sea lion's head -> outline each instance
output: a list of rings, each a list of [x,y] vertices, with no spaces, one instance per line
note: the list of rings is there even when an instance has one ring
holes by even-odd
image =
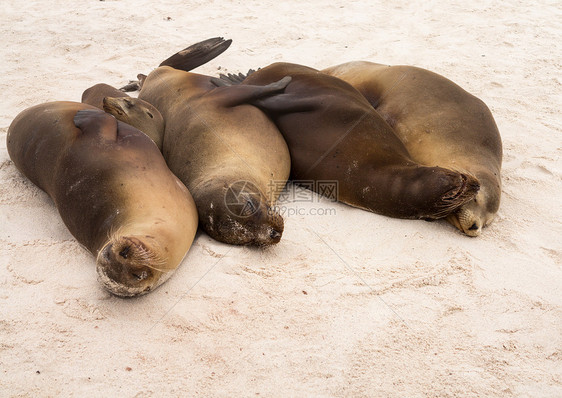
[[[98,253],[97,260],[97,272],[99,281],[113,294],[123,297],[130,297],[144,294],[154,289],[162,283],[170,276],[171,272],[166,272],[166,261],[153,238],[149,236],[116,236],[107,242]]]
[[[248,181],[238,181],[229,185],[224,184],[221,189],[215,189],[211,187],[212,182],[208,181],[207,183],[199,186],[194,195],[198,197],[200,222],[207,233],[213,238],[226,243],[240,245],[267,246],[280,242],[284,227],[283,217],[273,208],[270,200],[258,189],[256,185]]]
[[[474,198],[461,206],[447,217],[447,220],[465,234],[474,237],[481,235],[482,228],[490,224],[493,220],[498,210],[500,201],[501,189],[496,178],[491,176],[487,176],[484,174],[478,174],[478,180],[480,183],[480,189]]]
[[[152,105],[147,102],[137,98],[127,97],[105,97],[103,100],[103,107],[106,112],[112,115],[117,119],[138,129],[150,137],[156,144],[161,151],[162,143],[165,126],[164,119],[158,110]]]

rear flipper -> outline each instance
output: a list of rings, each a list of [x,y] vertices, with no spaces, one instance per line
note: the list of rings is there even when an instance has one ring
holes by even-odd
[[[130,80],[129,83],[119,89],[120,91],[127,92],[139,91],[141,87],[140,81],[138,80]]]
[[[291,76],[286,76],[278,81],[264,86],[252,85],[227,85],[220,78],[212,77],[210,80],[217,88],[209,92],[207,95],[211,95],[217,97],[217,101],[224,107],[232,107],[243,104],[253,104],[265,97],[276,94],[283,91],[291,81]]]
[[[159,66],[169,66],[175,69],[186,71],[189,71],[202,65],[213,59],[225,51],[231,44],[233,40],[225,40],[221,37],[215,37],[192,45],[164,60]]]
[[[126,85],[118,89],[121,91],[125,92],[140,91],[147,77],[147,75],[142,74],[138,74],[137,77],[138,80],[132,80]]]
[[[223,82],[222,85],[236,85],[240,84],[250,75],[256,71],[254,69],[250,69],[246,74],[238,73],[239,74],[234,74],[228,73],[228,75],[223,74],[219,74],[219,79]]]

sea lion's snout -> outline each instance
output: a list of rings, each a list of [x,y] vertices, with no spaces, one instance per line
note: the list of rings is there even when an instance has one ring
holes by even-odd
[[[270,233],[270,238],[277,243],[280,239],[282,235],[280,232],[274,229],[272,229]]]
[[[267,246],[276,244],[280,242],[284,229],[284,222],[283,218],[277,209],[266,205],[267,210],[261,213],[267,216],[267,222],[268,227],[266,236],[261,239],[257,244],[261,246]]]
[[[112,293],[118,296],[129,297],[146,293],[154,288],[162,273],[151,265],[156,262],[149,249],[139,239],[135,238],[121,237],[116,241],[108,243],[98,254],[97,269],[98,277],[101,283]]]
[[[104,111],[115,116],[116,113],[119,116],[123,116],[125,113],[123,109],[120,104],[118,99],[110,97],[104,97],[103,100],[103,107]]]
[[[448,216],[447,219],[449,222],[462,232],[468,236],[475,237],[479,236],[482,230],[483,224],[473,212],[470,207],[470,204],[465,204],[456,211]]]

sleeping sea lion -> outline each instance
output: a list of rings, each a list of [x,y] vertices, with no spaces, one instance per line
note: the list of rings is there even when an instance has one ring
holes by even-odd
[[[155,106],[165,119],[163,153],[169,167],[189,189],[196,203],[202,228],[213,238],[222,242],[233,244],[266,246],[279,242],[283,231],[283,219],[272,208],[289,175],[290,159],[287,146],[278,130],[262,111],[248,103],[253,100],[282,91],[290,79],[266,86],[247,86],[217,87],[211,83],[211,77],[179,70],[168,66],[161,66],[149,74],[142,85],[139,97]]]
[[[136,128],[148,135],[156,144],[161,151],[162,145],[164,129],[164,119],[158,110],[153,106],[147,102],[137,98],[131,97],[126,93],[107,84],[103,83],[99,83],[87,89],[83,92],[81,102],[94,106],[105,111],[114,116],[119,120]]]
[[[21,112],[10,125],[7,136],[7,147],[10,157],[21,172],[52,198],[64,222],[74,237],[96,257],[99,281],[112,293],[119,296],[134,296],[149,292],[166,280],[182,261],[193,241],[198,221],[194,202],[186,187],[171,173],[156,145],[142,132],[87,104],[71,102],[52,102],[35,106]]]
[[[162,145],[165,122],[158,110],[150,104],[140,99],[131,97],[123,91],[137,91],[146,76],[139,75],[140,82],[132,82],[119,90],[105,83],[97,84],[85,90],[81,101],[106,111],[114,116],[119,120],[133,126],[145,133],[157,144],[158,148],[162,151]],[[183,70],[191,70],[209,61],[224,52],[231,44],[232,40],[225,40],[221,37],[215,37],[194,44],[178,52],[162,62],[159,66],[169,66]]]
[[[121,97],[130,98],[128,94],[123,91],[112,86],[104,83],[98,83],[93,86],[88,88],[82,93],[81,102],[87,104],[91,105],[99,109],[103,109],[103,102],[104,98],[108,97],[123,98]]]
[[[415,161],[428,166],[440,166],[476,176],[480,184],[480,190],[474,198],[461,206],[447,217],[448,221],[469,236],[479,236],[483,227],[493,220],[499,208],[501,193],[501,180],[502,144],[499,132],[493,117],[486,104],[451,81],[442,76],[424,69],[411,66],[390,66],[361,61],[347,63],[326,69],[321,72],[340,78],[349,83],[364,95],[371,104],[390,125],[402,141]]]
[[[478,182],[469,174],[438,167],[428,167],[416,163],[391,128],[359,92],[344,81],[304,66],[285,63],[276,63],[250,74],[241,84],[264,85],[278,80],[284,76],[292,76],[292,81],[282,94],[259,99],[252,102],[263,110],[273,119],[286,140],[291,154],[292,165],[291,178],[298,180],[338,181],[338,200],[354,206],[392,217],[416,219],[435,219],[445,217],[457,208],[473,198],[478,190]],[[321,184],[314,184],[315,189]]]

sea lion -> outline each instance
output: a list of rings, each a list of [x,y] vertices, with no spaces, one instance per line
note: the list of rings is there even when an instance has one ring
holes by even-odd
[[[81,102],[94,106],[105,111],[114,116],[119,120],[128,124],[140,130],[150,137],[156,144],[161,151],[162,145],[165,121],[159,111],[153,106],[147,102],[137,98],[131,97],[126,93],[107,84],[103,83],[99,83],[87,89],[83,92]]]
[[[119,120],[128,124],[142,131],[154,141],[160,151],[162,150],[163,138],[165,127],[165,123],[164,119],[158,110],[151,104],[138,98],[128,97],[108,97],[103,98],[103,110],[114,116]]]
[[[135,127],[149,136],[156,144],[161,151],[165,123],[162,116],[154,106],[140,99],[128,96],[125,91],[139,90],[146,75],[138,74],[139,82],[131,82],[127,85],[119,89],[103,83],[97,84],[85,90],[81,101],[106,111],[114,116],[119,120]],[[209,61],[224,52],[231,44],[232,40],[225,40],[221,37],[215,37],[194,44],[176,53],[162,62],[159,66],[167,66],[186,71],[193,69]]]
[[[104,98],[109,97],[121,98],[122,97],[131,98],[128,94],[123,91],[112,86],[104,83],[100,83],[86,89],[82,94],[81,102],[91,105],[99,109],[103,109],[104,104],[103,102]]]
[[[284,93],[252,101],[273,119],[286,140],[291,154],[292,164],[291,178],[298,180],[312,180],[318,182],[329,180],[338,182],[338,200],[354,206],[392,217],[416,219],[435,219],[445,217],[459,206],[472,199],[478,190],[478,183],[471,175],[437,167],[425,167],[412,160],[407,150],[390,127],[358,91],[343,81],[305,66],[286,63],[275,63],[249,75],[241,84],[267,84],[285,76],[291,76],[292,80]],[[321,184],[314,184],[314,188],[318,191]]]
[[[283,219],[272,208],[290,173],[290,158],[288,148],[277,128],[261,111],[247,102],[283,90],[289,79],[265,87],[255,86],[216,87],[211,81],[212,77],[162,66],[150,73],[143,84],[138,97],[156,106],[166,121],[163,146],[163,153],[169,167],[189,189],[196,203],[202,228],[214,239],[231,244],[264,246],[279,242],[283,231]]]
[[[178,52],[161,62],[159,66],[169,66],[177,70],[190,71],[210,61],[228,49],[232,42],[231,38],[225,41],[223,37],[215,37],[194,44]],[[147,76],[144,74],[137,74],[137,81],[131,81],[126,85],[120,88],[119,90],[127,92],[140,90]]]
[[[98,279],[112,293],[119,296],[134,296],[149,292],[165,281],[178,266],[192,244],[198,223],[196,208],[192,198],[185,186],[171,173],[156,145],[142,132],[87,104],[71,102],[53,102],[35,106],[21,112],[10,125],[7,136],[7,147],[10,158],[21,172],[52,198],[64,222],[74,237],[96,257]]]
[[[491,113],[485,103],[446,78],[430,71],[411,66],[390,66],[361,61],[347,63],[322,70],[322,72],[346,81],[359,90],[390,125],[401,139],[415,161],[428,166],[439,166],[474,175],[480,183],[480,190],[472,200],[464,204],[447,217],[448,221],[469,236],[479,236],[482,228],[491,222],[499,209],[501,190],[502,143],[498,129]]]

